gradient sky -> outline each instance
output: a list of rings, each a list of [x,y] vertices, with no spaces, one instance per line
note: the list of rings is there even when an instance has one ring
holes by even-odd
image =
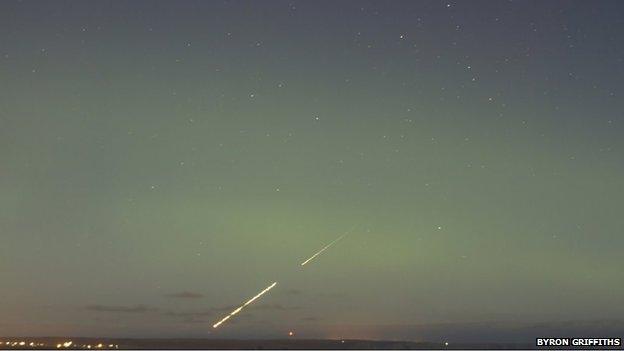
[[[601,323],[624,316],[622,261],[624,242],[624,99],[624,3],[618,1],[15,1],[0,1],[0,330],[6,335],[45,335],[205,337],[282,337],[291,329],[301,337],[352,337],[420,340],[441,337],[425,331],[437,325],[491,324],[503,329],[533,323]],[[211,324],[275,280],[279,284],[253,306],[214,331]],[[354,231],[301,270],[300,262],[355,225]]]

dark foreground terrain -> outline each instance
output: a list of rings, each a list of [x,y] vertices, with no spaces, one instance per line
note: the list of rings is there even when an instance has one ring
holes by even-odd
[[[295,339],[238,340],[216,339],[130,339],[88,338],[77,338],[41,337],[37,338],[17,337],[0,338],[0,349],[26,349],[87,350],[158,349],[283,349],[303,350],[312,349],[523,349],[530,348],[530,345],[512,344],[452,344],[402,341],[343,340]]]

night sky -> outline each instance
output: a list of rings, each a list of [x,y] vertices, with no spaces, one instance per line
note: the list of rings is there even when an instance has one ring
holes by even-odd
[[[0,329],[4,335],[39,335],[238,338],[285,337],[290,330],[305,338],[447,339],[467,325],[483,325],[471,337],[502,338],[519,325],[598,325],[624,316],[622,262],[624,243],[624,90],[624,2],[618,1],[22,1],[0,1]],[[254,304],[216,330],[211,324],[276,280],[278,285]],[[303,268],[298,263],[355,226],[350,234]]]

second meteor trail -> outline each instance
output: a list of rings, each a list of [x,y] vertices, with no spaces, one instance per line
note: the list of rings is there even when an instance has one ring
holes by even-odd
[[[320,250],[307,259],[301,263],[300,262],[300,266],[304,266],[318,256],[323,252],[349,234],[355,227],[355,226],[349,230],[339,237],[328,244]]]

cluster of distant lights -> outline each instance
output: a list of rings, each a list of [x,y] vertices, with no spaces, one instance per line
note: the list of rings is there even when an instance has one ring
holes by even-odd
[[[24,346],[38,347],[42,347],[46,345],[43,343],[34,342],[20,341],[7,341],[5,342],[0,342],[0,345],[4,345],[13,347],[15,346],[26,347]]]
[[[56,347],[57,349],[68,348],[97,349],[118,349],[118,345],[116,344],[104,344],[100,343],[92,345],[90,344],[83,344],[81,345],[75,344],[71,341],[67,341],[67,342],[57,344]]]
[[[75,344],[71,341],[67,341],[65,342],[56,344],[56,349],[71,348],[94,349],[118,349],[118,344],[103,344],[101,343],[92,345],[90,344],[86,344],[78,345],[80,344]],[[20,341],[6,341],[4,344],[5,345],[13,347],[16,346],[23,347],[27,346],[34,347],[44,347],[47,345],[43,343],[34,342]],[[290,337],[294,336],[294,332],[289,330],[288,334]],[[444,342],[444,346],[448,346],[450,344],[448,342]],[[341,340],[341,343],[345,343],[345,340]],[[0,347],[3,343],[0,340]]]
[[[106,344],[102,343],[94,344],[77,344],[72,341],[64,341],[66,342],[59,343],[55,345],[56,349],[78,348],[79,349],[118,349],[120,345],[114,344]],[[45,343],[30,341],[21,341],[12,341],[0,342],[0,346],[4,345],[12,347],[27,347],[25,346],[34,347],[49,347]]]

